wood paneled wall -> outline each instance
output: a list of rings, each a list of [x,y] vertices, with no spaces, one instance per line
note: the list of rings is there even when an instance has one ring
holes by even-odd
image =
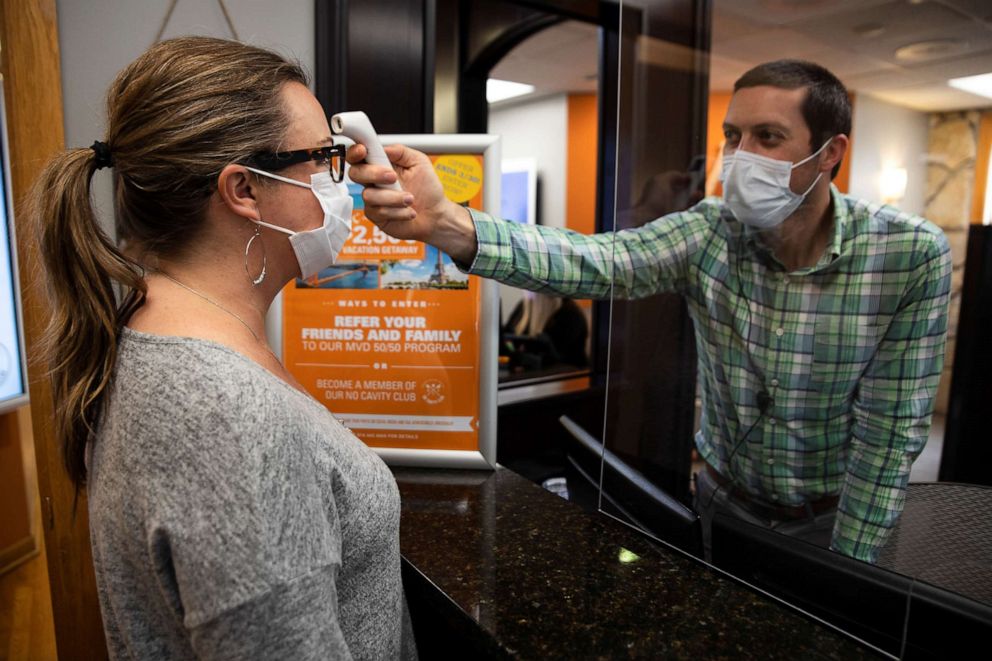
[[[20,266],[25,336],[29,358],[36,355],[37,343],[48,316],[47,303],[38,285],[38,258],[31,228],[27,226],[26,199],[29,188],[48,158],[64,147],[64,139],[56,6],[55,0],[0,0],[0,42],[2,46],[2,68],[5,84],[12,179]],[[29,363],[29,373],[33,430],[58,653],[60,659],[101,659],[107,656],[98,603],[89,544],[87,509],[84,494],[74,504],[74,490],[65,473],[53,439],[52,420],[53,405],[50,389],[39,364]]]
[[[0,573],[19,564],[37,551],[36,541],[31,528],[32,501],[29,501],[22,453],[21,434],[18,411],[16,410],[0,415]]]

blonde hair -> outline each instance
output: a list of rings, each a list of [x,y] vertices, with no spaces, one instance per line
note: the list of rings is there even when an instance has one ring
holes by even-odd
[[[242,162],[254,153],[277,150],[286,133],[289,121],[280,94],[285,85],[292,82],[308,84],[301,67],[270,51],[227,40],[203,37],[185,37],[157,43],[117,75],[107,95],[108,127],[106,140],[113,163],[117,238],[128,243],[127,255],[101,230],[90,200],[90,180],[98,165],[95,149],[68,149],[51,160],[35,184],[30,201],[52,310],[40,358],[47,362],[55,405],[55,435],[61,446],[66,469],[77,488],[86,482],[85,448],[99,424],[105,394],[112,379],[121,327],[143,301],[146,290],[142,268],[128,256],[134,251],[152,255],[178,255],[196,237],[221,170],[228,164]]]

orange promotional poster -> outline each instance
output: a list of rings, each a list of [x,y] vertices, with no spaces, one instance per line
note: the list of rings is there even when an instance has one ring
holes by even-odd
[[[391,238],[365,217],[360,186],[348,184],[354,201],[352,232],[335,264],[306,280],[296,280],[283,290],[283,359],[290,372],[318,400],[370,447],[411,451],[480,451],[480,434],[481,398],[482,302],[483,282],[460,272],[447,254],[422,243]],[[483,208],[485,160],[482,154],[439,154],[430,156],[450,200],[476,208]]]

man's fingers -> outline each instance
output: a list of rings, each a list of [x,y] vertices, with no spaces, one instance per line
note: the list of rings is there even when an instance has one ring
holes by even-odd
[[[414,198],[412,194],[406,192],[380,188],[366,188],[362,193],[366,216],[381,228],[385,230],[387,225],[394,221],[406,222],[414,219],[417,215],[414,209],[410,208]]]
[[[396,173],[390,168],[363,163],[351,165],[349,172],[349,176],[352,181],[364,186],[387,185],[396,182],[398,178]]]
[[[356,143],[347,148],[346,155],[346,160],[349,164],[354,165],[363,161],[367,155],[367,150],[364,145]]]
[[[351,180],[364,186],[379,185],[391,185],[399,179],[396,173],[392,168],[371,165],[365,162],[368,152],[366,146],[359,144],[355,144],[347,149],[346,160],[350,165],[349,176]],[[419,152],[399,144],[384,146],[385,153],[395,168],[406,169],[421,165],[430,165],[429,159]]]
[[[394,221],[412,221],[417,215],[414,209],[406,207],[390,207],[368,206],[365,207],[365,215],[377,225],[384,228],[387,223]]]
[[[407,192],[381,188],[366,188],[362,194],[366,208],[372,207],[383,208],[405,208],[410,206],[414,200],[414,196]]]
[[[423,154],[417,151],[400,144],[389,145],[384,147],[387,156],[394,165],[403,168],[409,168],[423,163],[426,158]]]
[[[411,150],[400,144],[384,145],[384,150],[390,162],[404,167],[416,161],[417,152]],[[368,154],[366,146],[360,143],[355,143],[348,148],[346,154],[346,159],[348,163],[353,165],[358,164],[365,160]]]

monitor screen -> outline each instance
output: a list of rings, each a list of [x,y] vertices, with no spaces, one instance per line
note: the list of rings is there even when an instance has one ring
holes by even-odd
[[[504,219],[524,224],[537,224],[537,175],[535,159],[507,159],[502,161],[502,169],[500,203],[500,216]]]
[[[0,82],[0,170],[0,257],[0,412],[4,412],[22,405],[27,402],[27,388],[17,271],[16,244],[14,237],[13,208],[11,192],[6,121],[3,115],[3,99],[2,82]]]

